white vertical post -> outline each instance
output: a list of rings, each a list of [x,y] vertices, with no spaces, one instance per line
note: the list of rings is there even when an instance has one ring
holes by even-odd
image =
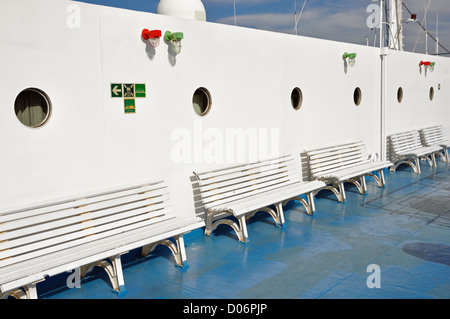
[[[380,88],[381,92],[380,97],[380,143],[380,157],[382,161],[386,160],[386,117],[385,113],[386,111],[386,98],[385,100],[386,92],[386,71],[385,62],[387,53],[384,42],[383,21],[383,16],[384,0],[380,0],[380,48],[381,70],[381,79]]]
[[[424,26],[425,24],[425,54],[428,54],[428,39],[427,22],[427,13],[428,9],[426,5],[425,8],[425,18],[424,16],[425,21]]]
[[[380,48],[384,47],[384,39],[383,22],[383,14],[384,0],[380,0],[380,34]]]
[[[236,14],[236,1],[234,0],[234,21],[235,27],[237,25]]]
[[[436,23],[436,55],[440,54],[439,53],[439,39],[438,32],[439,14],[437,14]]]

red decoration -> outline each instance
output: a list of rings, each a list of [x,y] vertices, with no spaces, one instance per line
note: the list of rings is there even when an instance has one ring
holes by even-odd
[[[150,39],[151,38],[160,38],[162,34],[161,31],[162,30],[154,30],[150,31],[147,29],[143,29],[142,32],[142,38],[146,40]]]

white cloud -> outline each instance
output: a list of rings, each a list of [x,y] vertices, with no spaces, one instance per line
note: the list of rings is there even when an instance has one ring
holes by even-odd
[[[378,46],[379,34],[367,27],[366,20],[369,15],[365,6],[371,4],[371,1],[367,1],[360,6],[350,5],[351,3],[332,1],[334,2],[325,1],[325,5],[317,7],[307,6],[302,15],[298,28],[298,34],[313,37],[360,44],[366,44],[366,36],[371,46],[375,41]],[[293,33],[294,27],[294,17],[293,13],[266,13],[237,15],[237,24],[241,26],[286,33]],[[434,37],[436,26],[436,16],[439,12],[439,40],[446,48],[450,49],[450,7],[447,0],[433,0],[430,6],[427,17],[427,28]],[[417,23],[403,24],[405,49],[412,52],[418,35],[420,35],[416,48],[416,52],[425,52],[425,37]],[[424,15],[424,7],[428,0],[418,1],[405,1],[405,3],[412,12],[417,13],[418,19],[421,23]],[[217,19],[217,23],[234,24],[234,16]],[[434,54],[436,44],[430,37],[428,51]],[[250,0],[254,3],[269,2],[273,0]],[[403,17],[408,18],[409,14],[404,8]],[[211,1],[222,2],[225,0],[207,0]],[[441,54],[444,49],[440,49]]]

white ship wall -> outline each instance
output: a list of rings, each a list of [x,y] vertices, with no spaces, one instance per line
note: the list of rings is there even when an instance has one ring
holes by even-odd
[[[293,153],[298,157],[303,149],[355,139],[366,141],[369,151],[380,153],[382,133],[380,100],[381,76],[379,49],[369,47],[256,30],[60,0],[32,0],[10,1],[0,0],[0,143],[1,155],[0,209],[84,193],[161,177],[168,181],[177,214],[194,214],[195,208],[191,182],[193,170],[219,166],[226,163],[211,163],[199,149],[197,136],[202,136],[203,150],[209,146],[208,132],[222,132],[225,139],[226,130],[239,128],[279,133],[279,153]],[[420,73],[418,63],[431,56],[391,51],[387,58],[386,133],[438,124],[450,125],[448,78],[450,59],[432,57],[436,66],[434,73]],[[46,92],[52,101],[52,114],[48,122],[40,128],[30,129],[19,122],[14,111],[14,102],[19,92],[28,87],[36,87]],[[182,52],[174,59],[164,41],[154,50],[143,42],[140,35],[143,28],[184,33]],[[123,98],[111,98],[110,83],[146,83],[147,98],[136,98],[136,114],[124,114]],[[211,111],[202,118],[192,108],[192,93],[200,87],[208,88],[213,101]],[[180,145],[179,132],[191,134],[192,143],[190,160],[178,164],[174,158],[174,149]],[[80,7],[80,28],[69,28],[67,22],[70,15],[69,4]],[[302,108],[297,111],[291,107],[290,95],[294,87],[299,87],[303,94]],[[343,52],[357,52],[357,61],[354,67],[346,67],[342,58]],[[362,90],[362,103],[356,107],[353,101],[353,91],[357,86]],[[400,105],[396,99],[398,85],[404,88],[404,99]],[[429,86],[435,86],[435,98],[431,103],[428,97]]]

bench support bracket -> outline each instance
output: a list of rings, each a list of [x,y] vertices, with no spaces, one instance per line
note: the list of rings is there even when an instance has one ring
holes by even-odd
[[[208,211],[207,213],[206,220],[205,235],[210,236],[212,232],[220,225],[223,224],[229,225],[234,230],[238,237],[240,242],[244,242],[248,241],[248,234],[246,224],[245,215],[238,217],[239,225],[231,219],[220,219],[212,223],[213,215],[217,213],[222,213],[224,212],[214,211]],[[230,211],[227,211],[223,213],[227,213],[232,214],[234,213]]]
[[[298,201],[303,204],[306,210],[308,215],[314,215],[315,210],[314,197],[314,192],[310,192],[306,194],[307,198],[307,200],[306,200],[300,196],[297,196],[293,198],[287,200],[283,202],[283,206],[287,204],[289,201],[294,200]]]
[[[173,255],[175,259],[176,265],[177,266],[182,268],[187,266],[186,259],[186,255],[184,241],[183,234],[174,237],[175,243],[169,239],[165,239],[149,245],[142,247],[141,257],[145,257],[151,252],[159,245],[163,245],[169,248]]]
[[[87,273],[91,272],[95,266],[103,268],[107,273],[113,287],[113,291],[119,293],[124,293],[125,291],[124,277],[123,274],[121,260],[121,255],[127,252],[110,257],[110,261],[104,260],[99,261],[86,265],[80,267],[80,273],[82,280],[87,274]]]
[[[345,202],[346,198],[344,186],[343,182],[338,182],[340,183],[334,183],[333,185],[329,186],[325,186],[323,187],[315,193],[325,189],[332,191],[336,196],[339,202]]]
[[[376,174],[370,173],[368,173],[365,175],[373,177],[377,183],[379,187],[385,187],[385,179],[383,169],[381,169],[377,171],[379,174],[379,176],[377,176]]]
[[[252,212],[246,214],[246,222],[258,212],[260,211],[264,211],[270,214],[274,220],[276,224],[277,227],[281,227],[284,225],[285,219],[284,221],[284,216],[283,207],[284,203],[279,203],[275,204],[275,210],[271,209],[270,207],[266,207],[260,208]]]
[[[449,162],[450,160],[448,150],[447,148],[443,148],[442,150],[435,153],[435,155],[440,156],[444,162]]]
[[[6,292],[2,294],[1,292],[0,295],[0,299],[6,299],[10,296],[16,299],[38,299],[38,296],[36,287],[37,283],[42,281],[44,280],[39,280],[39,281],[31,283],[21,288],[14,289]]]
[[[420,164],[420,162],[418,158],[414,159],[416,160],[405,160],[398,162],[397,161],[394,165],[390,167],[390,171],[393,172],[397,169],[398,166],[402,164],[406,164],[412,167],[414,172],[417,173],[421,173]]]

